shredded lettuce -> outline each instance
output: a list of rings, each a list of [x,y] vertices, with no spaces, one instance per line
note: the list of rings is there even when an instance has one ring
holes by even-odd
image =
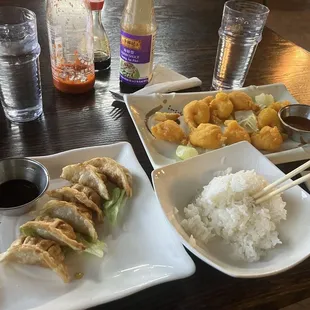
[[[101,258],[104,256],[104,250],[106,247],[105,243],[104,242],[99,240],[90,242],[84,237],[81,234],[77,233],[77,241],[83,244],[87,248],[83,251]]]
[[[107,210],[112,207],[119,198],[121,194],[121,189],[117,187],[115,187],[112,192],[111,199],[105,202],[103,208],[104,206],[104,210]]]
[[[257,119],[253,111],[238,111],[236,112],[235,113],[235,118],[239,125],[243,127],[247,132],[252,133],[258,131],[258,128]]]
[[[127,200],[127,196],[126,195],[125,190],[118,188],[114,188],[112,194],[111,200],[105,202],[104,207],[105,214],[112,225],[116,225],[118,215],[120,211],[125,204]]]
[[[261,110],[265,108],[266,108],[273,103],[274,103],[274,97],[270,94],[261,93],[260,95],[256,96],[255,95],[255,100],[258,105],[259,106]]]

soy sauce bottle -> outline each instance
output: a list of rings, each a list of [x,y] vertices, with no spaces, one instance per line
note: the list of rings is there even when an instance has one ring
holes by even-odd
[[[102,23],[101,14],[104,4],[104,0],[89,0],[91,11],[92,9],[93,26],[94,48],[94,59],[95,71],[101,71],[109,69],[111,64],[111,58],[110,45],[108,37]]]
[[[150,81],[152,75],[155,37],[157,27],[155,19],[153,0],[127,0],[124,9],[121,22],[120,58],[120,84],[121,92],[133,92],[142,88]]]

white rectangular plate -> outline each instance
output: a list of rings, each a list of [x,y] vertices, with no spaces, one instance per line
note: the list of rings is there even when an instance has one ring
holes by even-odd
[[[153,183],[156,194],[165,213],[171,224],[179,234],[183,243],[192,253],[211,266],[233,277],[252,278],[268,276],[282,272],[298,264],[310,255],[310,227],[309,223],[310,213],[310,195],[297,185],[283,193],[283,199],[286,203],[287,219],[279,223],[277,227],[282,244],[277,245],[274,249],[269,250],[258,262],[249,263],[241,260],[233,255],[232,247],[219,238],[215,238],[206,245],[192,242],[189,235],[183,228],[181,222],[184,218],[184,207],[191,203],[199,191],[213,179],[215,172],[225,170],[231,167],[234,173],[243,170],[253,170],[265,177],[269,184],[284,176],[282,172],[248,142],[240,142],[230,146],[203,154],[190,159],[157,169],[152,172]]]
[[[106,220],[104,230],[99,231],[99,236],[107,243],[108,251],[105,257],[101,259],[87,254],[74,254],[66,260],[71,275],[77,272],[84,272],[84,278],[65,284],[52,271],[35,266],[29,266],[14,264],[0,264],[0,309],[11,310],[74,310],[83,309],[117,299],[121,298],[151,286],[165,282],[190,276],[195,270],[195,265],[186,252],[175,233],[170,227],[161,208],[156,200],[152,187],[144,171],[138,162],[130,144],[126,143],[119,143],[112,145],[77,149],[49,156],[39,157],[34,158],[46,166],[51,176],[50,189],[62,186],[65,181],[59,179],[62,167],[66,165],[81,162],[91,158],[105,156],[113,158],[130,170],[133,175],[133,195],[124,208],[119,228],[108,227]],[[28,214],[20,217],[10,217],[0,216],[0,251],[4,252],[19,234],[19,226],[30,219]]]
[[[149,130],[153,123],[149,116],[155,113],[155,111],[170,112],[182,112],[184,106],[193,100],[198,100],[208,96],[215,95],[218,91],[211,91],[209,92],[175,93],[165,94],[156,94],[145,96],[129,95],[125,96],[125,101],[130,114],[143,144],[154,169],[162,167],[176,162],[177,160],[175,153],[177,145],[172,143],[155,139]],[[291,140],[287,140],[283,144],[281,148],[278,152],[265,154],[273,163],[277,164],[310,158],[310,145],[302,146],[298,143]],[[261,93],[272,94],[276,101],[288,100],[292,103],[298,103],[283,84],[271,84],[260,86],[251,86],[239,89],[253,98]]]

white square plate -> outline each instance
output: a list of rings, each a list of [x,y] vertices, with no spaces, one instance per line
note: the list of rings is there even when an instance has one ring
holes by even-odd
[[[214,173],[232,167],[233,173],[242,170],[254,170],[265,177],[270,183],[285,175],[262,154],[247,142],[241,142],[230,146],[194,157],[185,161],[157,169],[152,172],[153,184],[159,201],[171,224],[179,234],[184,245],[200,259],[217,269],[231,276],[247,278],[252,278],[273,275],[291,268],[305,259],[310,255],[310,195],[297,185],[283,193],[283,199],[286,203],[287,220],[281,222],[277,228],[282,244],[269,251],[259,262],[247,263],[232,256],[232,248],[219,239],[211,241],[206,245],[199,246],[192,243],[180,223],[184,218],[184,208],[192,201],[199,190],[210,182],[214,176]]]
[[[58,178],[63,166],[84,161],[93,157],[104,156],[113,158],[126,167],[133,173],[133,195],[124,208],[120,228],[111,229],[104,224],[104,231],[99,231],[99,236],[107,243],[108,251],[104,258],[100,259],[87,254],[74,255],[66,260],[71,276],[76,272],[84,272],[84,277],[80,280],[74,280],[68,284],[64,284],[60,278],[50,270],[38,267],[13,264],[0,264],[0,309],[11,310],[72,310],[83,309],[120,298],[154,285],[192,275],[195,270],[195,265],[184,249],[177,236],[168,223],[162,210],[157,201],[147,176],[137,160],[130,144],[126,143],[120,143],[113,145],[77,149],[49,156],[35,158],[47,167],[51,177],[50,188],[62,187],[64,181]],[[19,234],[19,226],[29,220],[29,216],[25,215],[20,217],[10,217],[0,216],[0,251],[4,252]]]
[[[125,100],[127,107],[146,151],[154,169],[174,163],[178,160],[175,153],[177,145],[172,143],[155,139],[149,129],[155,124],[153,117],[156,111],[169,112],[177,112],[182,113],[183,107],[191,101],[201,99],[207,96],[214,96],[218,91],[211,91],[209,92],[175,93],[165,94],[156,94],[144,96],[134,95],[126,95]],[[278,152],[266,155],[273,163],[278,164],[293,161],[302,160],[310,158],[310,145],[301,147],[301,144],[287,139]],[[294,97],[289,92],[283,84],[271,84],[260,86],[251,86],[239,89],[253,98],[261,93],[272,94],[276,101],[288,100],[292,103],[298,103]],[[188,126],[185,125],[181,116],[181,125],[184,129]]]

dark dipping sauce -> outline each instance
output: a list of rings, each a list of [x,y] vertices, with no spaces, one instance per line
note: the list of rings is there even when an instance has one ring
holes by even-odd
[[[283,121],[287,124],[291,126],[300,130],[309,131],[310,131],[310,119],[304,118],[305,117],[295,116],[289,116],[283,119]]]
[[[15,180],[10,180],[0,184],[0,208],[5,208],[16,207],[22,205],[31,201],[35,199],[39,194],[39,190],[35,184],[27,180],[19,179],[13,179]]]

